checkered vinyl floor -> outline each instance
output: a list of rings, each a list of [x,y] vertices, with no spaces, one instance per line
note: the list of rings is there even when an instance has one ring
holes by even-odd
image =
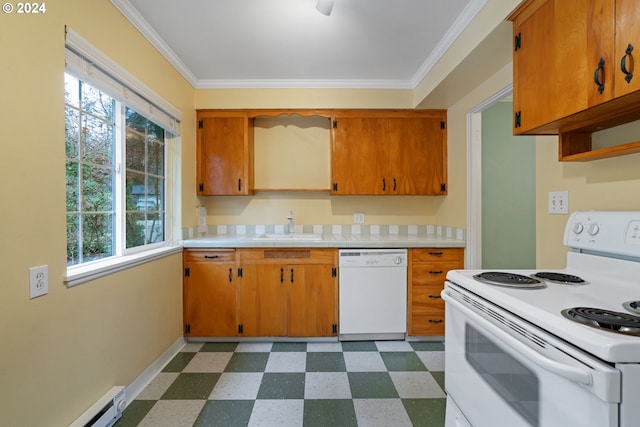
[[[444,425],[445,400],[444,387],[444,348],[442,342],[365,341],[364,342],[188,343],[127,408],[116,426],[151,426],[155,427],[204,426],[428,426],[440,427]]]

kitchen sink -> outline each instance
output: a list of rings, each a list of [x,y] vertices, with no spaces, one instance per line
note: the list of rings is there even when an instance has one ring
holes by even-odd
[[[322,235],[313,233],[300,233],[284,234],[270,233],[266,233],[255,237],[254,240],[272,240],[276,241],[299,240],[308,240],[313,241],[322,240]]]

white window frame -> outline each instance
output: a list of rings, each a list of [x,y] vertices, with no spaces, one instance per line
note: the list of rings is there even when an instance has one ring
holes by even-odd
[[[116,243],[113,256],[68,267],[65,278],[66,285],[70,287],[182,251],[179,241],[181,237],[180,224],[180,122],[182,118],[182,112],[173,106],[108,57],[94,47],[71,29],[66,28],[66,71],[89,85],[93,86],[116,99],[116,127],[117,139],[121,139],[122,143],[116,143],[116,177],[115,184],[117,188],[115,204],[116,212]],[[126,124],[124,118],[125,105],[165,129],[164,202],[165,220],[164,218],[165,238],[163,242],[126,249],[125,238],[125,185],[126,169],[125,152]]]

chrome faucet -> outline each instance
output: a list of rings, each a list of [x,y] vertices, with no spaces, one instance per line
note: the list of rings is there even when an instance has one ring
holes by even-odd
[[[295,222],[293,212],[291,209],[287,218],[288,220],[288,233],[291,234],[295,233]]]

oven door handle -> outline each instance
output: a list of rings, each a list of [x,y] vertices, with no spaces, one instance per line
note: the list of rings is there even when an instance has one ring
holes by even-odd
[[[515,350],[522,356],[534,363],[541,368],[571,381],[588,386],[592,384],[592,376],[590,372],[586,370],[563,364],[547,358],[506,333],[481,316],[467,308],[461,303],[448,294],[446,290],[442,290],[442,296],[446,303],[464,312],[465,315],[471,317],[473,321],[484,326],[486,332],[491,333],[495,338],[504,342],[511,348]]]

